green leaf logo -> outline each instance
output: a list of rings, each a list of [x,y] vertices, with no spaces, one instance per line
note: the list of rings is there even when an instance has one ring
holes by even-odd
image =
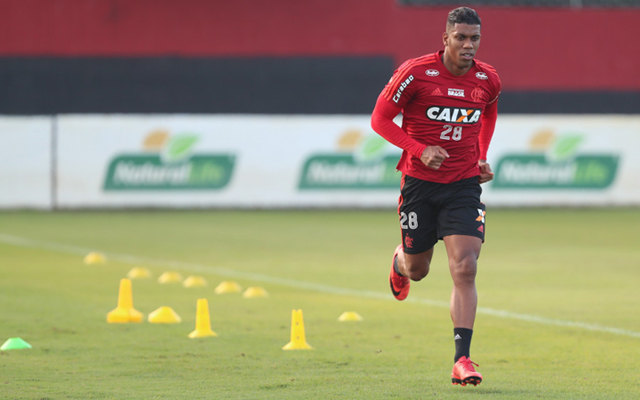
[[[198,135],[186,133],[173,136],[169,141],[163,150],[162,155],[163,162],[175,162],[180,161],[188,157],[191,153],[192,149],[199,139]]]
[[[380,159],[384,156],[386,148],[388,142],[383,138],[376,134],[371,134],[365,138],[361,146],[355,151],[354,156],[355,159],[360,162],[368,162],[375,161]]]
[[[583,135],[577,134],[566,134],[558,137],[553,144],[549,150],[548,156],[550,160],[557,161],[563,161],[572,158],[576,153],[579,146],[583,141]]]

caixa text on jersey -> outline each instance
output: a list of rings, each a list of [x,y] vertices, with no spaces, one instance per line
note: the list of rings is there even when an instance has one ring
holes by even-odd
[[[473,124],[479,121],[482,113],[481,109],[473,108],[457,108],[453,107],[431,106],[426,111],[426,115],[430,120],[450,123],[463,124]]]

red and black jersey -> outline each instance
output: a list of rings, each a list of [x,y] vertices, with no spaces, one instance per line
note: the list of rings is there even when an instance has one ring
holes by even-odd
[[[442,63],[442,51],[406,61],[398,68],[380,95],[372,117],[372,127],[385,138],[404,150],[397,168],[406,174],[423,180],[440,183],[448,183],[479,175],[478,161],[485,158],[497,116],[497,99],[501,90],[501,82],[494,68],[483,62],[476,60],[469,71],[464,76],[454,76]],[[425,166],[419,158],[427,145],[445,148],[450,157],[444,161],[438,171]],[[400,111],[403,116],[402,128],[388,125]]]

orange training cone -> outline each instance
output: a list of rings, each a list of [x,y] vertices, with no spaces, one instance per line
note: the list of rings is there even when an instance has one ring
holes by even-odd
[[[133,308],[131,280],[129,279],[121,279],[120,284],[117,308],[107,314],[107,323],[117,323],[142,322],[143,314]]]
[[[291,340],[288,344],[283,347],[283,350],[308,349],[312,349],[312,347],[306,342],[302,310],[292,310],[292,319],[291,336]]]
[[[200,338],[204,337],[217,336],[216,332],[212,331],[210,324],[210,316],[208,307],[208,303],[207,299],[197,299],[196,323],[196,327],[194,331],[189,334],[189,338]]]

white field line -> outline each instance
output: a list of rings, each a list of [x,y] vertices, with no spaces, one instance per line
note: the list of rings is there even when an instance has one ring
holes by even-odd
[[[215,267],[200,264],[166,260],[160,260],[123,254],[111,253],[106,253],[107,258],[124,263],[163,267],[190,272],[213,274],[229,278],[242,279],[275,284],[300,289],[312,290],[317,292],[383,300],[393,300],[390,294],[363,290],[344,288],[256,273],[248,273],[226,268]],[[518,320],[540,324],[584,329],[589,331],[609,333],[619,335],[640,338],[640,332],[574,321],[554,319],[493,309],[479,306],[477,313],[501,318]],[[38,249],[42,249],[62,253],[75,254],[83,256],[94,250],[75,246],[29,239],[0,233],[0,242],[10,245]],[[449,302],[428,299],[408,298],[404,301],[449,309]]]

